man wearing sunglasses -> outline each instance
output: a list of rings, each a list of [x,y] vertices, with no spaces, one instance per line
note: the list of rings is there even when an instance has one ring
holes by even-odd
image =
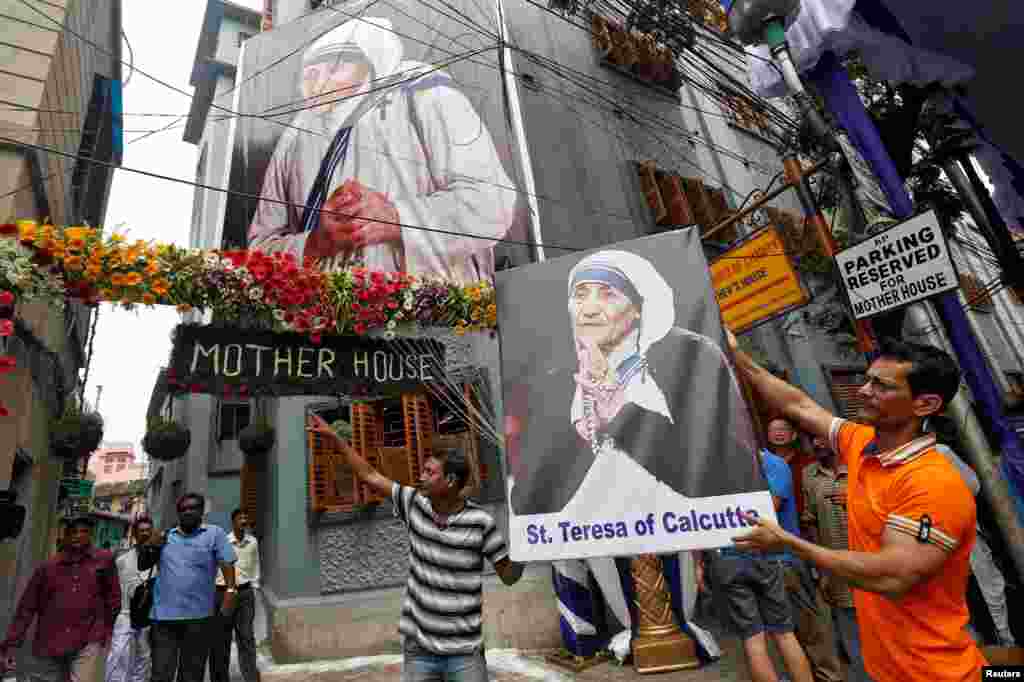
[[[158,566],[151,613],[152,682],[171,682],[176,678],[178,682],[203,682],[211,639],[215,634],[215,582],[218,570],[222,573],[226,585],[221,610],[224,614],[233,610],[237,596],[235,567],[236,554],[224,530],[217,526],[202,524],[206,498],[196,493],[187,493],[178,500],[179,525],[162,535],[155,535],[149,544],[139,547],[138,569],[142,572]]]

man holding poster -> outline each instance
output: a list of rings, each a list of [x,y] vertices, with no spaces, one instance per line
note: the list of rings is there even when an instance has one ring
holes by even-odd
[[[439,277],[462,284],[494,279],[493,244],[504,236],[516,218],[517,192],[504,169],[488,129],[469,100],[445,71],[405,57],[405,47],[386,17],[358,17],[327,32],[303,52],[302,109],[279,140],[263,179],[261,197],[247,234],[250,247],[272,252],[288,251],[300,259],[311,257],[332,270],[358,261],[373,269]]]
[[[815,436],[828,439],[840,465],[848,467],[847,503],[849,550],[833,549],[807,542],[766,519],[755,520],[757,528],[734,539],[738,548],[771,551],[786,549],[851,584],[861,637],[861,652],[867,673],[877,682],[916,680],[938,682],[981,679],[985,659],[966,628],[969,617],[966,600],[969,557],[975,541],[976,510],[973,497],[957,470],[936,449],[935,434],[923,433],[923,420],[942,411],[958,392],[960,373],[951,357],[938,348],[899,341],[886,342],[867,371],[867,382],[859,392],[864,401],[857,423],[832,416],[797,388],[775,377],[736,348],[735,338],[730,337],[739,369],[747,375],[761,399]]]
[[[742,522],[738,508],[773,517],[772,502],[758,464],[751,420],[731,365],[714,337],[722,338],[721,323],[697,236],[685,231],[630,242],[623,249],[596,252],[572,264],[570,256],[499,275],[499,316],[506,300],[532,300],[531,309],[550,304],[539,301],[541,286],[552,287],[559,270],[566,297],[571,346],[566,349],[557,336],[528,339],[518,328],[551,329],[558,304],[550,303],[551,318],[522,314],[501,323],[506,425],[516,432],[510,459],[510,529],[513,556],[541,560],[663,552],[725,545]],[[671,270],[680,286],[674,290],[663,275],[673,261],[687,266]],[[530,355],[538,340],[546,347]],[[653,264],[664,257],[662,269]]]

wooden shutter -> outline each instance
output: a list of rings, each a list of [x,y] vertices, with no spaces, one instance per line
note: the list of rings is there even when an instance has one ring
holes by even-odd
[[[380,449],[381,428],[375,406],[369,403],[353,403],[351,407],[352,437],[352,447],[359,454],[373,467],[380,472],[385,470]],[[342,465],[342,470],[346,476],[352,476],[357,504],[369,504],[382,502],[385,498],[374,491],[366,484],[355,480],[354,474],[349,467]],[[347,479],[344,483],[346,491],[348,484]]]
[[[260,492],[262,485],[263,474],[262,466],[251,458],[246,457],[243,463],[240,474],[240,507],[246,514],[254,527],[254,532],[258,535],[262,535],[262,518],[260,501],[261,497]]]
[[[859,391],[866,381],[866,370],[852,369],[831,369],[830,374],[832,395],[841,416],[847,419],[856,419],[864,400],[859,396]]]
[[[709,196],[703,181],[698,178],[682,178],[683,187],[687,201],[693,212],[694,221],[700,226],[700,231],[702,235],[714,225],[712,209]]]
[[[654,161],[645,161],[639,163],[639,172],[641,187],[648,205],[651,209],[654,215],[654,222],[662,225],[668,214],[659,186],[656,176],[656,169]]]
[[[659,184],[661,193],[667,212],[667,223],[674,226],[691,225],[695,222],[694,213],[687,199],[681,178],[675,175],[665,173],[660,177]]]
[[[328,441],[318,434],[308,432],[309,464],[310,469],[309,476],[309,499],[311,511],[315,513],[322,513],[338,505],[338,499],[336,487],[335,462],[331,452],[334,448],[332,441]]]
[[[406,455],[404,464],[410,473],[410,480],[414,481],[418,479],[421,470],[425,461],[430,455],[435,431],[432,410],[429,399],[425,394],[410,393],[402,395],[402,407],[406,437],[405,442]]]
[[[707,191],[708,201],[711,213],[711,222],[709,229],[734,214],[730,209],[723,189],[709,189]],[[723,242],[731,242],[735,240],[737,236],[736,227],[735,223],[716,234],[713,240]]]
[[[612,43],[608,24],[604,17],[594,13],[591,19],[592,39],[594,47],[605,57],[612,47]]]

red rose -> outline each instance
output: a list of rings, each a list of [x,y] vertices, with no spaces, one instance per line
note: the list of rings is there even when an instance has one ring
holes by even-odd
[[[203,389],[201,385],[196,383],[194,383],[189,385],[188,389],[190,393],[196,394],[201,393]]]
[[[7,337],[12,335],[14,330],[13,320],[0,320],[0,337]]]
[[[387,302],[387,307],[392,310],[398,309],[399,305],[396,301],[392,300]]]
[[[9,417],[11,413],[7,407],[2,403],[0,403],[0,418]]]
[[[310,341],[315,345],[320,345],[322,341],[322,335],[319,333],[315,333],[310,336]]]
[[[361,335],[365,334],[367,330],[366,326],[362,322],[354,324],[354,330],[356,334]]]
[[[239,397],[248,395],[249,391],[249,387],[245,384],[243,384],[238,387],[238,393]]]
[[[0,225],[0,235],[10,235],[18,233],[18,228],[16,224],[12,223],[5,223]]]
[[[14,294],[9,291],[0,291],[0,306],[10,306],[14,304],[15,298]]]

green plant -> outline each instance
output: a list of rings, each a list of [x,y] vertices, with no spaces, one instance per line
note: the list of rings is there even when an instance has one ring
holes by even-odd
[[[266,418],[259,417],[241,430],[238,435],[239,447],[246,456],[261,456],[270,451],[276,441],[276,431]]]
[[[86,404],[81,404],[71,399],[63,414],[50,424],[50,442],[52,450],[56,455],[68,459],[87,457],[98,448],[103,439],[104,423],[102,417]]]
[[[147,431],[142,442],[143,449],[152,457],[160,461],[169,461],[177,459],[185,455],[189,447],[191,440],[190,432],[186,427],[170,418],[158,416],[147,419]]]

